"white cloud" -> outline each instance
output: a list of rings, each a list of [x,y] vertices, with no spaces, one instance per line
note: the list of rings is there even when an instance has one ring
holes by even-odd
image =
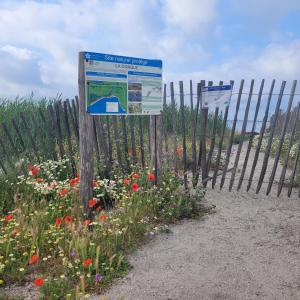
[[[292,81],[300,78],[300,71],[299,67],[300,63],[300,40],[296,40],[292,42],[284,44],[270,44],[258,53],[248,53],[248,55],[241,55],[227,60],[219,64],[210,65],[210,66],[203,70],[194,72],[177,74],[175,73],[170,73],[165,76],[167,81],[173,80],[175,81],[182,80],[187,83],[191,79],[196,83],[203,79],[206,80],[212,80],[215,82],[222,80],[227,83],[231,80],[239,82],[242,78],[246,80],[246,85],[248,85],[251,79],[256,79],[258,81],[264,78],[270,83],[273,78],[277,80],[277,88],[279,88],[279,82],[286,80],[289,86]],[[300,91],[300,86],[298,86],[298,90]]]
[[[203,33],[207,28],[207,26],[211,24],[216,18],[216,0],[201,0],[203,1],[195,0],[166,0],[164,5],[163,14],[166,20],[167,25],[171,27],[176,25],[176,31],[178,29],[190,34],[202,31]]]
[[[6,45],[1,48],[0,49],[0,50],[9,54],[10,54],[18,59],[23,60],[29,60],[33,58],[34,58],[33,52],[31,50],[24,48],[17,48],[13,46],[9,45]]]
[[[0,0],[0,65],[8,71],[0,74],[0,97],[3,92],[22,95],[33,90],[41,94],[54,95],[62,91],[65,96],[73,96],[77,91],[77,66],[78,52],[82,50],[164,59],[165,80],[199,79],[217,79],[272,77],[287,79],[298,78],[300,73],[297,68],[299,64],[300,42],[296,40],[289,43],[271,43],[263,49],[258,50],[255,44],[247,45],[247,49],[235,49],[228,38],[228,45],[218,45],[218,38],[228,25],[222,23],[220,1],[216,0],[83,0],[32,1],[16,1]],[[256,18],[267,19],[272,18],[277,19],[300,6],[300,1],[287,0],[283,3],[278,0],[266,0],[258,3],[258,0],[251,0],[246,3],[235,0],[229,1],[236,12]],[[215,56],[215,46],[226,58]],[[218,60],[218,64],[211,64],[212,58]]]

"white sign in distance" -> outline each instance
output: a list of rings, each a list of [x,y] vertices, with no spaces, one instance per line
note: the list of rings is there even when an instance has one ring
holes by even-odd
[[[217,107],[224,107],[229,106],[232,94],[232,85],[224,85],[220,86],[205,86],[201,88],[202,102],[202,107],[205,108],[214,109]]]

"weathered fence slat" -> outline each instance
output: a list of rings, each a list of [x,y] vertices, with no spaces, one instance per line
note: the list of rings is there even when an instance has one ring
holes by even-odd
[[[208,153],[207,164],[207,174],[209,174],[211,163],[213,155],[214,148],[215,144],[216,134],[218,119],[219,111],[219,107],[216,107],[214,115],[213,124],[213,126],[210,139],[210,148]]]
[[[133,160],[133,162],[135,165],[137,160],[136,157],[136,151],[135,134],[134,126],[135,124],[135,119],[133,115],[130,115],[129,118],[130,131],[131,145],[132,150],[131,152]]]
[[[223,144],[226,130],[228,114],[229,109],[229,105],[227,106],[226,106],[223,119],[222,129],[219,143],[218,147],[218,151],[216,160],[214,172],[212,178],[212,188],[214,189],[218,175],[219,176],[223,174],[218,174],[219,167],[222,153]],[[230,83],[233,89],[234,83],[234,81],[232,80],[231,79]]]
[[[107,136],[108,146],[109,160],[112,165],[113,159],[113,151],[112,144],[111,131],[110,120],[109,116],[106,116],[106,122]]]
[[[41,108],[39,108],[39,113],[42,120],[44,124],[47,137],[48,141],[49,148],[52,150],[50,150],[52,153],[52,157],[54,161],[57,161],[57,155],[55,150],[55,146],[54,137],[52,136],[51,129],[50,129],[45,115]]]
[[[268,185],[267,190],[267,195],[270,193],[275,176],[282,148],[284,141],[285,136],[287,128],[290,118],[290,112],[292,105],[296,88],[297,84],[297,81],[295,80],[294,79],[293,83],[290,96],[289,99],[288,107],[286,112],[286,116],[283,128],[282,129],[280,140],[275,157],[274,163]]]
[[[298,144],[296,154],[295,160],[294,161],[292,174],[290,178],[290,181],[288,191],[288,197],[292,196],[291,195],[294,183],[294,181],[297,169],[299,159],[300,155],[300,139],[299,137]],[[300,196],[300,186],[299,189],[299,193],[298,193]]]
[[[63,112],[64,116],[63,120],[64,124],[64,127],[66,131],[66,135],[69,153],[70,157],[72,172],[75,177],[76,171],[76,165],[74,159],[74,153],[72,143],[71,133],[70,128],[68,114],[68,110],[67,103],[65,100],[63,103],[63,107],[61,107],[61,111]],[[61,101],[60,104],[58,105],[61,105]]]
[[[281,85],[280,91],[277,102],[275,111],[274,120],[273,126],[271,126],[268,142],[265,152],[262,167],[257,186],[256,190],[256,194],[260,191],[265,175],[266,172],[269,159],[272,142],[274,134],[279,111],[283,95],[286,83],[286,81],[283,81]]]
[[[202,180],[203,186],[206,187],[207,183],[205,180],[208,176],[207,167],[206,148],[206,133],[208,114],[208,108],[202,108],[201,111],[201,129],[200,134],[201,138],[200,139],[201,159]]]
[[[145,166],[145,159],[144,148],[143,131],[142,116],[138,116],[139,133],[140,152],[141,162],[142,167],[144,168]]]
[[[122,157],[120,145],[120,141],[118,129],[118,123],[117,118],[116,116],[112,116],[112,122],[114,134],[114,137],[116,146],[116,150],[118,163],[123,171],[124,171],[124,167],[122,161]]]
[[[108,138],[106,138],[104,127],[103,118],[102,119],[99,115],[95,120],[96,130],[99,147],[99,150],[104,154],[105,164],[106,164],[105,167],[108,173],[111,171],[112,166],[111,153],[109,153]]]
[[[197,93],[199,93],[199,96],[198,96],[200,100],[199,99],[200,105],[200,112],[199,116],[200,122],[199,141],[199,150],[198,159],[197,168],[198,168],[196,176],[196,180],[198,183],[198,178],[200,170],[199,171],[199,167],[201,166],[202,150],[202,147],[203,149],[201,142],[202,144],[202,134],[201,129],[202,123],[201,119],[202,115],[202,96],[201,89],[204,85],[205,86],[206,81],[204,80],[203,79],[198,87],[198,89]],[[197,117],[196,119],[196,127],[197,125]],[[197,113],[197,115],[196,118],[198,115]]]
[[[167,155],[168,151],[168,143],[167,126],[166,128],[167,120],[167,113],[166,108],[167,110],[166,97],[166,92],[167,86],[168,85],[164,84],[163,95],[163,112],[162,110],[163,119],[164,121],[162,123],[163,127],[163,131],[165,147],[165,152]]]
[[[5,134],[6,135],[14,153],[19,154],[20,154],[20,152],[16,145],[14,143],[10,133],[5,123],[2,123],[2,127]],[[26,168],[24,167],[24,163],[25,162],[21,163],[21,166],[24,173],[26,172]]]
[[[186,190],[188,188],[187,175],[187,160],[186,141],[186,137],[185,118],[185,114],[184,99],[184,95],[183,82],[181,81],[179,82],[180,98],[180,105],[181,117],[182,133],[182,137],[183,153],[183,157],[184,175],[184,184]]]
[[[72,101],[72,111],[74,119],[74,121],[76,129],[74,129],[76,133],[77,138],[78,136],[78,142],[79,140],[79,118],[77,109],[75,100],[73,98]]]
[[[150,121],[150,117],[149,115],[147,119],[148,119],[147,134],[147,138],[148,136],[147,143],[149,156],[151,159],[151,136]]]
[[[70,105],[70,100],[68,99],[65,101],[67,105],[67,110],[68,114],[70,117],[72,126],[74,133],[77,146],[78,148],[79,144],[79,137],[76,124],[73,112],[72,113],[71,103]]]
[[[39,126],[36,120],[35,115],[33,112],[30,112],[31,120],[33,124],[35,134],[34,135],[36,139],[36,141],[39,136],[40,142],[40,147],[42,147],[44,151],[43,150],[44,154],[48,153],[48,145],[46,144],[45,137],[43,130],[41,130],[41,126]],[[44,158],[46,158],[45,156]]]
[[[234,166],[232,171],[231,176],[229,187],[229,191],[231,191],[233,186],[237,169],[241,152],[243,144],[243,142],[246,130],[248,120],[248,116],[250,108],[251,101],[253,92],[254,84],[254,80],[251,80],[250,89],[249,93],[246,107],[245,111],[243,124],[242,126],[242,130],[240,135],[240,139],[237,152],[235,159]]]
[[[60,106],[59,102],[56,102],[54,106],[56,119],[55,118],[56,123],[57,133],[58,143],[60,151],[61,158],[62,158],[66,155],[65,154],[64,148],[62,135],[61,122],[61,113]]]
[[[126,121],[125,116],[121,116],[122,132],[123,143],[125,155],[126,165],[128,171],[129,173],[131,169],[130,165],[129,154],[128,141],[127,132]]]
[[[196,129],[195,118],[193,100],[193,84],[191,79],[190,81],[190,102],[191,120],[191,142],[192,164],[193,182],[193,187],[196,184],[195,179],[197,168],[196,146],[196,134],[195,136]]]
[[[218,174],[219,167],[221,158],[222,151],[224,139],[226,128],[227,120],[228,116],[229,106],[226,106],[224,116],[221,135],[218,147],[218,152],[216,160],[216,164],[213,175],[212,180],[212,187],[214,190],[214,188]]]
[[[240,190],[241,186],[243,182],[244,177],[248,162],[253,142],[254,135],[255,131],[257,118],[261,102],[262,94],[264,86],[264,78],[261,82],[260,88],[258,96],[253,123],[252,127],[248,144],[245,159],[244,157],[244,161],[241,174],[240,176],[238,185],[237,190]]]
[[[38,152],[38,150],[32,135],[30,129],[30,128],[27,121],[26,120],[23,112],[20,112],[20,116],[24,126],[26,132],[28,137],[29,137],[30,142],[32,147],[34,151],[35,156],[38,162],[40,162],[40,158]]]
[[[101,166],[100,150],[98,134],[97,132],[96,117],[94,116],[92,116],[93,122],[93,128],[94,142],[94,146],[96,154],[96,158],[97,164],[98,173],[100,174],[101,170],[100,166]]]
[[[224,169],[221,180],[220,189],[222,189],[225,181],[225,177],[227,172],[228,167],[231,153],[232,149],[233,142],[235,131],[238,114],[241,100],[243,89],[244,83],[244,79],[242,79],[240,85],[237,102],[236,107],[236,109],[233,124],[230,137],[229,144],[227,149],[226,158],[225,162]]]
[[[174,85],[172,81],[170,84],[171,101],[172,109],[172,118],[173,136],[173,146],[174,164],[174,171],[176,175],[178,171],[178,150],[177,131],[177,119],[176,121],[177,111],[175,102],[174,89]]]
[[[273,80],[269,91],[267,103],[263,120],[260,131],[258,143],[256,148],[250,175],[249,178],[247,186],[247,190],[248,192],[251,186],[254,174],[258,160],[262,143],[263,138],[265,131],[267,123],[270,105],[272,97],[275,84],[275,80]]]
[[[285,158],[284,164],[283,164],[279,182],[278,185],[277,196],[278,198],[281,193],[285,178],[287,168],[290,154],[292,146],[293,139],[295,134],[298,123],[299,117],[300,106],[300,102],[299,101],[297,108],[296,116],[294,122],[291,134],[290,134],[287,152]]]

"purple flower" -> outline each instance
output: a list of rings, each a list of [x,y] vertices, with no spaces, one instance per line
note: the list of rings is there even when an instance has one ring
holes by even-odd
[[[101,281],[103,277],[98,273],[95,275],[95,280],[96,282],[100,282]]]
[[[71,255],[73,257],[77,256],[76,255],[76,251],[75,248],[72,248]]]
[[[125,212],[125,208],[121,207],[120,206],[119,211],[120,213],[124,214]]]

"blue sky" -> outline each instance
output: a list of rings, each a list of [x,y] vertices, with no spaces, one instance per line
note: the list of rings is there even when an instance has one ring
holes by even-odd
[[[33,91],[37,96],[54,96],[58,93],[62,93],[64,97],[71,97],[77,94],[77,53],[82,50],[148,58],[161,58],[164,63],[164,78],[165,82],[191,79],[196,82],[202,79],[219,81],[245,78],[248,83],[251,78],[285,80],[300,79],[300,0],[294,0],[218,0],[64,0],[42,1],[0,0],[0,97],[26,96]]]

